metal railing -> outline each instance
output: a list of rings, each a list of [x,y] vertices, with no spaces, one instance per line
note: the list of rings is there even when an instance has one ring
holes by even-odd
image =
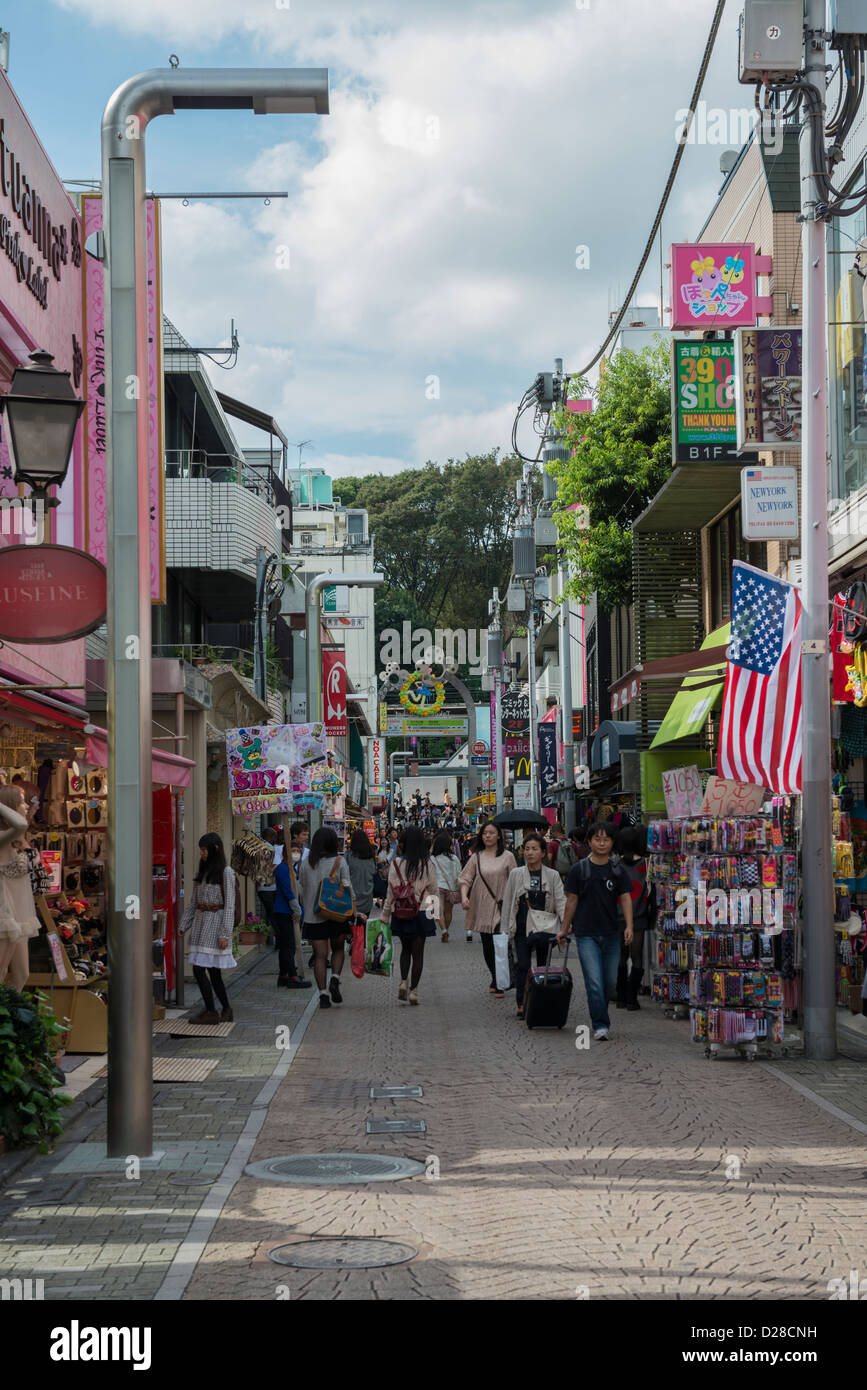
[[[230,665],[246,680],[252,684],[254,680],[254,654],[252,650],[217,643],[181,644],[155,644],[152,649],[153,656],[182,659],[189,664],[196,666],[211,664]],[[289,683],[281,662],[270,658],[266,658],[266,683],[269,688],[278,691],[288,689]]]
[[[165,453],[166,478],[170,480],[206,479],[214,483],[235,483],[252,492],[268,505],[275,509],[280,501],[285,502],[286,489],[282,485],[279,476],[268,464],[255,464],[233,454],[212,453],[201,449],[167,449]]]

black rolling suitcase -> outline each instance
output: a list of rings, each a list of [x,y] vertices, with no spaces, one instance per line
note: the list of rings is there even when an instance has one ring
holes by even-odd
[[[571,1002],[573,983],[571,974],[566,965],[569,947],[568,939],[561,963],[551,965],[551,957],[556,940],[552,938],[548,954],[548,962],[545,966],[532,965],[528,973],[524,1003],[524,1016],[528,1028],[541,1027],[551,1027],[562,1028],[566,1023]]]

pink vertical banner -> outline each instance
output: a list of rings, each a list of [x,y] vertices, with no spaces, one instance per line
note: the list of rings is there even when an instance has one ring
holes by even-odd
[[[107,468],[106,439],[104,275],[102,262],[85,255],[84,310],[85,366],[88,404],[85,414],[85,488],[86,550],[97,559],[107,563]],[[150,550],[151,596],[153,602],[165,602],[165,563],[162,354],[162,317],[161,312],[159,215],[155,200],[147,199],[147,304],[149,349],[147,394],[149,422]],[[83,231],[85,242],[95,231],[102,231],[102,206],[99,194],[85,194],[82,198]]]
[[[490,697],[491,714],[490,718],[491,740],[491,771],[496,776],[498,768],[501,767],[502,752],[501,731],[496,720],[496,696],[493,692]]]

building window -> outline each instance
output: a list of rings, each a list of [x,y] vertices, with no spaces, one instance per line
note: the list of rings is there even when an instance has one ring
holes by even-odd
[[[762,569],[766,567],[766,544],[744,540],[741,529],[741,507],[739,502],[708,529],[711,631],[731,620],[732,562],[738,560]]]
[[[832,427],[836,445],[832,450],[832,466],[829,477],[830,496],[844,501],[867,485],[867,358],[865,350],[863,283],[855,270],[854,261],[858,242],[867,232],[867,212],[863,209],[851,217],[832,222],[829,240],[828,294],[830,403]]]

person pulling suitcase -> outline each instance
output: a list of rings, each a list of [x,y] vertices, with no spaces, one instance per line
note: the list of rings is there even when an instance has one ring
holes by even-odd
[[[516,992],[517,1018],[524,1018],[524,995],[533,952],[539,965],[547,964],[551,946],[563,920],[566,898],[559,872],[545,864],[546,845],[542,836],[532,832],[526,836],[523,843],[524,864],[510,872],[503,898],[501,925],[513,944],[516,961]]]
[[[619,901],[625,923],[622,941],[628,947],[633,941],[633,919],[630,876],[612,853],[617,832],[610,822],[596,822],[588,829],[590,855],[572,868],[566,880],[566,907],[558,942],[565,946],[570,932],[574,934],[585,983],[594,1039],[600,1041],[608,1040],[611,1026],[607,1001],[614,996],[621,951],[621,932],[617,909]]]

